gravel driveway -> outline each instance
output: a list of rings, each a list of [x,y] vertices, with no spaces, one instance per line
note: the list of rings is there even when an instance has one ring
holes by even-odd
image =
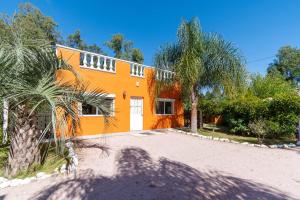
[[[24,185],[16,187],[7,188],[0,191],[0,199],[102,199],[109,200],[120,199],[124,200],[131,199],[177,199],[181,200],[198,199],[300,199],[300,153],[299,149],[290,150],[250,147],[242,145],[202,139],[191,136],[169,132],[151,135],[131,134],[116,136],[106,136],[100,139],[86,140],[77,144],[80,164],[77,174],[54,177]]]

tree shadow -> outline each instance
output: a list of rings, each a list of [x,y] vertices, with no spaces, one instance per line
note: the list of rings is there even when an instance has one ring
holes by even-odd
[[[109,145],[108,146],[105,139],[105,135],[100,141],[103,141],[101,142],[100,143],[98,139],[97,142],[93,142],[85,140],[75,140],[73,141],[75,145],[77,151],[79,151],[79,152],[84,149],[94,149],[99,151],[99,149],[101,153],[100,154],[101,157],[104,156],[108,157],[110,155],[111,151],[111,149]]]
[[[293,199],[282,192],[269,187],[265,185],[234,177],[225,175],[218,171],[202,172],[185,164],[164,158],[161,158],[155,162],[145,150],[138,148],[125,148],[118,153],[116,163],[117,161],[118,173],[113,177],[106,177],[95,174],[92,170],[81,171],[77,178],[66,180],[36,193],[31,199],[87,199],[106,199],[110,200],[123,199],[173,199],[187,200],[194,199],[259,199],[263,200],[276,199]]]

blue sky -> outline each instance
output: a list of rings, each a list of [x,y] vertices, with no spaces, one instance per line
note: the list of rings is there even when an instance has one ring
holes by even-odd
[[[149,1],[138,0],[134,1],[127,0],[121,1],[114,0],[98,1],[88,0],[82,1],[40,0],[38,1],[29,1],[39,8],[46,15],[52,16],[59,25],[58,29],[65,37],[77,29],[81,30],[83,39],[88,43],[95,43],[102,45],[104,41],[109,40],[114,33],[123,33],[127,39],[134,41],[135,45],[143,51],[145,59],[145,64],[152,65],[153,61],[153,56],[161,44],[168,42],[173,42],[176,38],[176,30],[182,18],[189,19],[194,16],[199,18],[204,31],[209,32],[216,32],[222,35],[225,39],[234,43],[241,51],[247,61],[247,68],[249,72],[258,72],[264,74],[269,63],[273,60],[278,49],[284,45],[291,45],[300,48],[300,0],[199,0],[192,1],[188,0],[182,1],[155,0]],[[25,1],[9,0],[0,0],[0,12],[4,12],[10,14],[16,10],[19,3]]]

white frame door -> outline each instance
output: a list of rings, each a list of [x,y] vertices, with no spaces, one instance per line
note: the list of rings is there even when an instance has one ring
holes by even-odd
[[[130,100],[130,131],[136,131],[143,130],[143,98],[141,97],[131,97]]]

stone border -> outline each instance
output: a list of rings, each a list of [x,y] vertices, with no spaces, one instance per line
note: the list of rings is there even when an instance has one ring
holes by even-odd
[[[49,174],[43,172],[39,172],[35,175],[37,176],[29,177],[28,177],[24,179],[9,179],[2,177],[0,177],[0,189],[2,189],[8,187],[12,187],[22,185],[35,181],[45,179],[47,178],[56,176],[60,174],[64,174],[77,171],[76,170],[78,165],[78,158],[73,147],[73,144],[71,140],[69,140],[66,142],[66,146],[68,149],[68,156],[70,159],[70,163],[67,164],[69,165],[64,164],[58,168],[55,169],[53,173]]]
[[[205,139],[217,141],[232,143],[236,144],[240,144],[253,147],[268,148],[278,148],[283,149],[296,148],[297,146],[297,145],[292,143],[288,144],[276,144],[274,145],[254,144],[246,142],[239,142],[232,140],[230,140],[226,138],[222,138],[210,136],[201,135],[200,133],[193,133],[180,130],[174,129],[169,129],[170,131],[174,131],[174,132],[192,136],[202,138],[200,139]]]
[[[12,187],[22,185],[39,180],[42,180],[47,178],[56,176],[60,174],[64,174],[67,172],[65,163],[58,169],[57,167],[53,173],[49,174],[48,174],[44,172],[39,172],[35,175],[37,176],[30,177],[24,178],[26,179],[9,179],[2,177],[0,177],[0,189],[2,189],[8,187]]]

